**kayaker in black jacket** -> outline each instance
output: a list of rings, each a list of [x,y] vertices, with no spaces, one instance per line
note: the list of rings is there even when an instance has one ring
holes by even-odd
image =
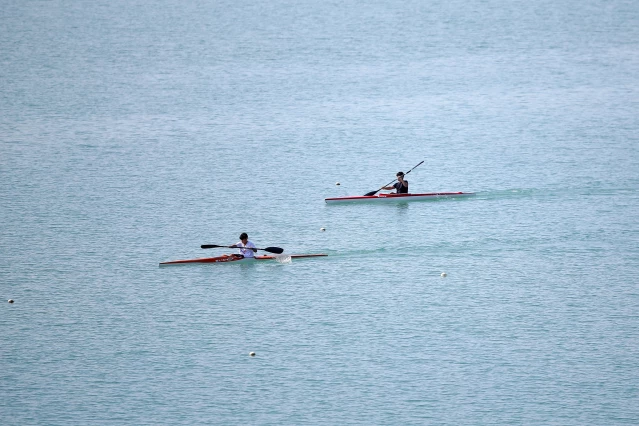
[[[408,193],[408,181],[404,179],[404,173],[400,171],[396,175],[398,182],[391,186],[384,187],[381,189],[386,190],[396,190],[396,193],[399,194],[404,193]]]

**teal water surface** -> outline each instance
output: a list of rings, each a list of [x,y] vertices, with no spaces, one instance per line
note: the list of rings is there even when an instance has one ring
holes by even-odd
[[[0,31],[0,357],[0,415],[3,424],[503,424],[610,425],[639,423],[639,190],[639,55],[639,7],[633,1],[403,1],[289,2],[18,1],[3,1]],[[200,244],[232,244],[246,231],[258,247],[278,246],[290,253],[328,253],[326,258],[244,264],[157,267],[161,261],[221,255],[229,250],[201,250]],[[398,204],[326,205],[323,198],[370,192],[424,160],[408,177],[412,192],[475,191],[476,197]]]

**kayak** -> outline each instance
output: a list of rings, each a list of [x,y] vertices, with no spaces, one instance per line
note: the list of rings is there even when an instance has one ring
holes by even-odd
[[[445,198],[457,198],[473,196],[476,194],[475,193],[453,192],[441,192],[439,193],[430,193],[414,194],[410,193],[404,194],[397,194],[393,193],[387,194],[380,194],[369,196],[349,196],[330,198],[325,199],[326,203],[331,204],[357,202],[399,202],[418,201],[431,200]]]
[[[273,260],[277,260],[278,256],[267,255],[257,256],[253,258],[247,258],[236,255],[224,255],[216,257],[169,261],[160,263],[160,266],[181,264],[198,263],[248,263],[256,261]],[[320,257],[327,256],[327,254],[293,254],[291,255],[280,255],[280,257],[292,258],[293,259],[301,258]]]

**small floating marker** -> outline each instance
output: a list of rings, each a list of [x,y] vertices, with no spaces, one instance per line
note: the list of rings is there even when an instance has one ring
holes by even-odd
[[[336,184],[336,186],[340,186],[340,182],[336,182],[335,186]]]
[[[251,352],[250,351],[249,356],[254,357],[256,355],[255,352]]]
[[[443,278],[447,276],[447,273],[443,272],[442,271],[441,276]]]
[[[9,299],[8,302],[9,303],[11,304],[15,302],[14,301],[13,299]]]
[[[322,231],[322,232],[326,230],[323,226],[322,228],[319,229]]]

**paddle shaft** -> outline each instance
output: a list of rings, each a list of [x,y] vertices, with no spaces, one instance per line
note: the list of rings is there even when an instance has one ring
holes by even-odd
[[[216,248],[227,248],[250,249],[254,251],[260,250],[272,253],[280,254],[283,253],[284,249],[277,247],[255,248],[255,249],[247,247],[239,247],[235,245],[231,246],[213,245],[201,245],[202,250],[203,249]]]
[[[381,190],[385,187],[391,184],[397,180],[398,179],[395,179],[388,183],[389,184],[384,185],[377,190],[365,194],[365,196],[371,196],[375,194]],[[424,162],[424,160],[423,160],[403,175],[405,176]]]

